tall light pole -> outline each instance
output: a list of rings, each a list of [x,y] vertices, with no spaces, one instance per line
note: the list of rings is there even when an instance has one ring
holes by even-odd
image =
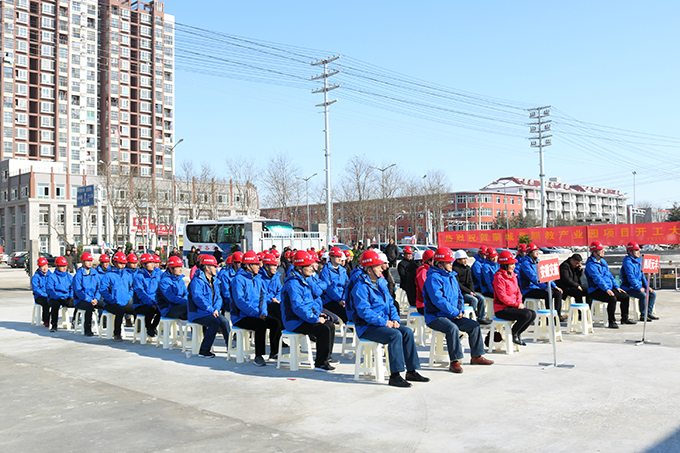
[[[552,120],[544,120],[544,118],[550,115],[550,106],[538,107],[540,108],[529,109],[530,114],[530,118],[537,120],[530,124],[530,132],[538,135],[530,138],[531,147],[535,147],[539,148],[539,157],[541,197],[541,225],[544,229],[547,225],[546,199],[544,163],[543,156],[543,147],[550,146],[552,135],[547,134],[551,129],[551,124]]]
[[[425,195],[424,194],[425,204],[425,211],[424,220],[425,228],[424,226],[425,232],[425,245],[427,245],[428,237],[428,215],[429,213],[427,205],[427,197],[426,180],[427,174],[426,174],[422,176],[423,180],[423,184]]]
[[[175,247],[176,241],[176,234],[175,213],[176,191],[175,179],[173,170],[172,189],[172,204],[171,208],[172,228],[172,246]],[[173,162],[173,167],[174,169],[175,161],[174,150],[179,144],[183,142],[183,138],[180,138],[169,150],[172,156]]]
[[[631,216],[632,223],[636,223],[636,171],[632,171],[633,179],[633,208],[631,211],[632,215]]]
[[[382,168],[376,167],[371,165],[370,168],[377,170],[381,172],[381,193],[383,205],[383,213],[386,217],[385,193],[385,181],[384,174],[385,176],[385,171],[397,165],[394,163]],[[378,228],[379,226],[379,220],[378,211],[376,208],[376,228],[378,235],[378,243],[380,243],[380,236]],[[387,230],[389,227],[386,229],[385,240],[388,235]]]
[[[307,232],[311,231],[311,224],[310,211],[309,200],[308,181],[313,177],[317,175],[317,173],[314,173],[314,174],[306,178],[301,178],[303,177],[296,176],[297,179],[304,180],[305,182],[306,201],[307,209],[307,223],[308,227]]]
[[[506,224],[506,230],[509,230],[509,214],[508,210],[507,193],[506,187],[510,180],[507,180],[503,183],[501,183],[504,187],[505,210]]]

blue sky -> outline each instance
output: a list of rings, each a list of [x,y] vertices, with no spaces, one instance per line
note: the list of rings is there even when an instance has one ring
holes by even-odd
[[[646,4],[631,1],[605,2],[580,1],[558,2],[521,1],[354,2],[268,1],[252,2],[167,0],[166,12],[176,16],[176,22],[243,37],[319,50],[318,58],[341,53],[340,66],[348,57],[452,89],[510,101],[523,106],[552,105],[556,111],[585,122],[676,138],[661,148],[646,136],[623,139],[637,142],[605,153],[597,146],[608,141],[584,143],[589,153],[555,131],[553,145],[545,150],[546,176],[561,177],[563,182],[616,188],[633,197],[633,170],[637,171],[636,199],[663,206],[680,199],[677,158],[680,153],[678,100],[680,73],[677,45],[680,40],[680,2],[662,1]],[[177,149],[177,160],[211,161],[221,174],[226,174],[225,158],[248,154],[264,162],[275,153],[290,154],[304,177],[318,171],[317,185],[323,181],[324,157],[323,115],[313,106],[321,102],[321,96],[304,90],[178,71],[176,77],[176,136],[185,140]],[[336,187],[347,158],[362,153],[377,164],[396,162],[401,169],[419,176],[440,167],[447,172],[452,191],[478,189],[501,176],[538,177],[538,157],[524,136],[506,136],[464,129],[371,107],[348,100],[341,87],[331,95],[339,101],[331,107],[332,176]],[[319,72],[310,66],[309,77]]]

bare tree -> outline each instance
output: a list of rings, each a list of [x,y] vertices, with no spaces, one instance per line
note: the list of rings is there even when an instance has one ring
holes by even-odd
[[[198,219],[202,216],[213,218],[217,216],[214,200],[214,185],[216,177],[214,167],[207,163],[202,163],[200,168],[197,168],[192,161],[183,161],[180,165],[180,171],[176,178],[176,182],[178,193],[175,204],[181,206],[188,211],[190,219]]]
[[[281,153],[278,153],[270,158],[264,170],[264,182],[263,184],[266,189],[265,204],[268,206],[280,209],[281,215],[281,220],[290,221],[290,217],[289,208],[294,205],[293,203],[300,185],[304,186],[298,178],[300,169],[294,164],[289,155]]]
[[[254,159],[242,158],[227,158],[226,160],[228,177],[232,185],[233,189],[234,204],[241,209],[243,213],[247,214],[252,212],[258,208],[257,189],[257,184],[259,180],[260,170]]]
[[[421,216],[424,218],[423,212],[424,208],[424,186],[422,181],[422,177],[417,177],[411,174],[404,178],[404,180],[401,193],[405,200],[404,208],[405,207],[407,219],[410,219],[411,223],[411,234],[417,234],[418,220]]]
[[[375,178],[378,188],[377,194],[380,198],[379,214],[376,223],[378,229],[383,235],[385,242],[390,235],[390,222],[395,219],[395,211],[397,208],[397,203],[395,199],[403,188],[404,180],[402,171],[396,166],[392,166],[388,168],[389,164],[384,163],[380,166],[386,170],[380,171],[375,167]]]
[[[375,175],[370,167],[370,163],[362,156],[355,155],[346,162],[344,173],[344,177],[341,184],[341,198],[345,205],[345,215],[349,216],[353,221],[354,226],[357,231],[357,236],[358,240],[363,240],[366,235],[366,220],[374,206],[369,202],[375,192]]]
[[[437,232],[444,231],[442,209],[448,204],[446,198],[450,190],[448,179],[444,171],[437,169],[435,170],[428,170],[427,176],[424,180],[424,192],[427,210],[432,213],[432,228],[430,242],[436,243],[437,239]],[[426,225],[427,223],[427,211],[425,217]]]

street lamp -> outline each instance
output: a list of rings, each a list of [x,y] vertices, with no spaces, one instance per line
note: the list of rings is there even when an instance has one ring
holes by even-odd
[[[425,213],[424,217],[425,231],[425,246],[426,244],[427,246],[429,233],[428,232],[428,219],[429,213],[427,205],[427,194],[425,190]],[[424,174],[422,178],[423,178],[423,187],[426,188],[426,184],[425,180],[428,174]]]
[[[636,176],[636,171],[632,171],[633,179],[633,206],[631,218],[632,218],[632,224],[636,223],[636,180],[635,182]]]
[[[383,168],[372,166],[368,166],[381,172],[381,192],[383,204],[383,211],[384,215],[386,214],[385,197],[385,187],[384,172],[388,169],[397,165],[394,163]],[[380,243],[379,222],[378,207],[376,203],[376,231],[378,239],[378,243]],[[388,234],[386,231],[385,237],[386,239]]]
[[[506,230],[509,230],[509,214],[508,209],[507,192],[506,187],[510,180],[505,180],[507,181],[500,183],[503,185],[504,189],[505,208],[506,226]]]
[[[172,244],[175,248],[176,240],[176,235],[175,212],[175,208],[176,188],[175,183],[174,172],[173,170],[172,189],[172,205],[171,209],[172,225]],[[176,147],[183,142],[183,138],[180,138],[173,146],[169,148],[170,153],[173,154]],[[173,169],[175,164],[175,159],[173,155]]]
[[[309,233],[311,230],[311,223],[310,212],[309,201],[308,182],[311,178],[317,175],[317,173],[314,173],[314,174],[306,178],[301,178],[303,177],[296,176],[297,179],[306,181],[305,182],[305,186],[307,210],[308,229],[307,230]],[[330,224],[328,227],[331,228]]]

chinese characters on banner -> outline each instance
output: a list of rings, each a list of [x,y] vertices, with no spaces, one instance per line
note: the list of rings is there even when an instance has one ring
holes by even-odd
[[[660,260],[660,256],[656,255],[643,255],[643,261],[642,274],[657,274],[660,272],[659,268]]]
[[[538,274],[539,282],[543,283],[560,279],[559,264],[559,260],[556,256],[555,258],[541,260],[537,263],[538,269]]]
[[[174,227],[171,225],[155,225],[155,219],[151,218],[144,218],[134,217],[130,230],[131,234],[146,234],[148,230],[152,234],[157,234],[161,236],[174,235]]]
[[[497,230],[455,231],[438,233],[439,245],[449,247],[453,249],[468,248],[476,248],[482,245],[490,246],[496,248],[516,248],[520,236],[528,235],[538,247],[581,246],[587,246],[593,241],[601,241],[605,246],[624,245],[630,241],[634,241],[642,244],[673,244],[680,243],[680,222],[666,222],[662,223],[603,225],[567,227],[537,228]]]

